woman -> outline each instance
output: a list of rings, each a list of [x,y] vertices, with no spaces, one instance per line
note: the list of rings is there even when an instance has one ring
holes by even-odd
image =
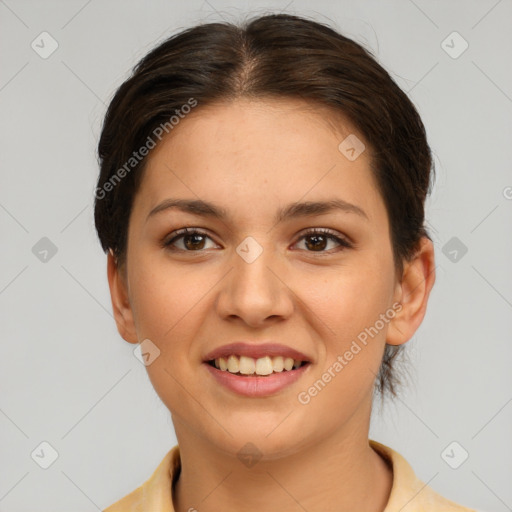
[[[374,390],[395,394],[394,359],[422,322],[435,277],[433,245],[424,227],[424,202],[430,188],[432,161],[423,123],[411,102],[374,58],[358,44],[318,22],[284,14],[259,17],[240,27],[219,23],[196,26],[168,39],[144,57],[110,103],[99,144],[101,170],[96,191],[95,220],[102,247],[108,254],[108,276],[115,319],[122,338],[139,346],[153,386],[171,414],[178,442],[143,485],[107,508],[107,512],[140,510],[155,511],[327,511],[470,510],[443,498],[415,477],[412,468],[396,451],[367,438]]]

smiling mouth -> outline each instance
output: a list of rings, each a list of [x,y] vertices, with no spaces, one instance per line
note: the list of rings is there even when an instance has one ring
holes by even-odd
[[[256,359],[251,357],[234,355],[230,355],[228,358],[223,357],[207,361],[207,364],[221,371],[227,372],[236,375],[246,377],[263,377],[283,372],[292,372],[297,369],[310,363],[306,361],[297,360],[289,357],[275,356],[266,356]]]

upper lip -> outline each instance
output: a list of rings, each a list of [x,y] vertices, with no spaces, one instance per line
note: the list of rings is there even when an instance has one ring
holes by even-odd
[[[210,361],[222,357],[226,358],[232,355],[251,357],[255,359],[261,358],[265,356],[276,356],[289,357],[295,360],[310,362],[311,360],[308,356],[297,350],[281,344],[275,343],[249,343],[240,341],[221,346],[213,350],[206,355],[204,361]]]

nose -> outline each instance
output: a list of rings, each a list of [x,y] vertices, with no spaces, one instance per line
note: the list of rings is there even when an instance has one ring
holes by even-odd
[[[235,252],[230,262],[232,266],[231,270],[221,282],[221,287],[216,302],[218,314],[225,320],[242,322],[251,327],[263,327],[290,317],[294,308],[293,293],[282,269],[282,262],[278,261],[275,252],[272,248],[264,248],[257,258],[252,261],[243,257],[239,253]]]

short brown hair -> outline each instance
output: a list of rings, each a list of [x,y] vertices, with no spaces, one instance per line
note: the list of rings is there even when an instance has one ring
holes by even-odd
[[[314,102],[342,114],[358,129],[371,149],[372,169],[387,209],[396,268],[401,272],[403,261],[413,256],[422,237],[429,237],[424,225],[424,202],[430,190],[433,162],[423,123],[412,102],[377,61],[370,51],[324,24],[298,16],[283,14],[271,14],[254,18],[238,25],[229,22],[201,24],[176,34],[157,46],[136,65],[130,78],[120,86],[108,107],[98,147],[100,167],[95,204],[95,224],[102,247],[106,251],[111,248],[120,266],[125,262],[129,218],[133,201],[142,177],[146,157],[126,168],[135,150],[144,146],[149,136],[193,98],[200,107],[215,102],[243,98],[285,97]],[[399,381],[393,371],[393,362],[403,346],[386,346],[375,388],[381,392],[388,390],[394,395]]]

